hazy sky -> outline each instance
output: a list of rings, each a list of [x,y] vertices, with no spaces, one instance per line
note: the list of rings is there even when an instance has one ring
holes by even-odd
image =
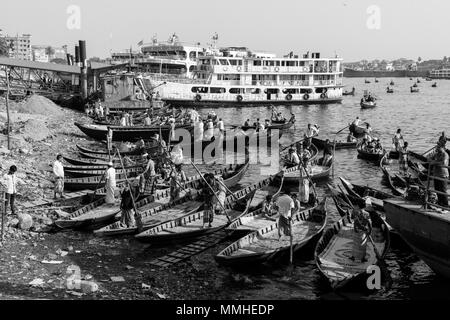
[[[0,29],[11,35],[26,33],[32,34],[32,44],[68,45],[71,51],[79,39],[87,40],[87,53],[89,57],[95,56],[106,57],[110,55],[110,50],[116,51],[130,48],[137,49],[138,41],[150,42],[153,35],[157,34],[159,40],[166,40],[174,31],[182,42],[207,44],[215,31],[219,36],[219,46],[246,46],[252,49],[273,52],[278,54],[314,52],[320,52],[326,56],[338,54],[346,61],[365,59],[392,59],[402,57],[416,59],[419,55],[424,59],[439,58],[450,55],[450,45],[448,40],[450,4],[448,0],[279,0],[272,1],[238,0],[128,0],[124,1],[108,0],[2,0],[0,12]],[[71,5],[77,5],[81,10],[81,29],[68,29],[67,24],[70,15],[66,9]],[[373,10],[366,11],[372,6],[378,6]]]

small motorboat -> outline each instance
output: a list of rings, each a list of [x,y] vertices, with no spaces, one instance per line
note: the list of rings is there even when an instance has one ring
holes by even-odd
[[[367,84],[370,84],[371,82],[367,80],[365,80],[366,85]]]
[[[389,93],[394,93],[394,90],[391,88],[387,87],[386,92]]]
[[[418,87],[417,83],[414,83],[412,87]]]
[[[368,109],[376,107],[377,105],[375,101],[361,101],[360,105],[362,109]]]
[[[354,96],[355,94],[355,88],[352,88],[352,91],[348,92],[350,91],[345,91],[343,92],[343,96],[350,96],[348,95]]]
[[[433,83],[431,87],[436,88],[437,87],[437,83],[435,83],[437,82]]]
[[[375,77],[375,83],[378,83],[379,82]]]
[[[413,87],[411,87],[410,90],[411,93],[418,93],[419,92],[419,88]]]
[[[394,86],[395,84],[391,79],[390,86]]]

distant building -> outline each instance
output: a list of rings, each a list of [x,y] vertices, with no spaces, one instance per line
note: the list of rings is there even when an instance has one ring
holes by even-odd
[[[31,45],[31,34],[24,34],[21,36],[5,36],[4,39],[9,49],[9,57],[22,60],[32,60]]]
[[[56,47],[45,45],[33,45],[32,48],[32,59],[33,61],[42,62],[50,62],[55,59],[61,59],[66,60],[67,48],[68,47]]]
[[[394,68],[393,63],[387,63],[385,69],[387,71],[392,71],[396,70]]]

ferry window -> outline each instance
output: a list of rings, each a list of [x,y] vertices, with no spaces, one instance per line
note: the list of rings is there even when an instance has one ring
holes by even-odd
[[[196,57],[196,52],[195,51],[191,51],[189,54],[189,58],[191,59],[195,59]]]
[[[246,88],[245,91],[247,94],[260,94],[261,90],[262,89],[256,88]]]
[[[280,66],[280,61],[276,61],[276,66]]]
[[[230,65],[235,65],[233,66],[237,65],[237,62],[239,61],[235,60],[231,60],[233,59],[229,60]]]
[[[194,93],[207,93],[208,91],[208,87],[192,87],[191,91]]]
[[[218,94],[225,93],[226,91],[226,89],[224,88],[211,87],[210,89],[210,93]]]
[[[238,60],[238,65],[241,66],[242,66],[242,60]]]
[[[295,66],[295,61],[287,61],[287,66],[291,67]]]
[[[223,65],[228,65],[228,63],[226,59],[220,59],[220,64]]]
[[[254,60],[253,63],[254,66],[261,66],[262,65],[262,61],[260,60]]]
[[[285,60],[284,62],[283,60],[281,63],[281,67],[282,65],[284,67],[286,64]]]
[[[230,88],[229,93],[234,94],[238,94],[243,93],[243,89],[241,88]]]

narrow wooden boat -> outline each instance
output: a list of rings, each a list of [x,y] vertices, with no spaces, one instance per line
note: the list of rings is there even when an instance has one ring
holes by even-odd
[[[199,175],[188,177],[188,182],[183,184],[183,188],[190,190],[194,190],[187,196],[173,202],[168,201],[169,193],[166,198],[158,198],[152,207],[146,208],[140,208],[138,213],[143,223],[143,231],[169,221],[175,220],[194,213],[203,205],[203,201],[199,201],[199,195],[197,191],[202,187],[202,181]],[[232,188],[238,183],[248,170],[249,162],[244,163],[246,164],[230,165],[223,169],[216,170],[212,173],[216,175],[221,174],[225,184],[228,188]],[[119,223],[114,223],[97,231],[97,234],[105,236],[113,236],[131,234],[136,234],[138,231],[137,227],[128,228],[123,226]]]
[[[102,175],[80,178],[64,178],[64,189],[72,191],[87,190],[94,190],[98,188],[101,184],[104,185],[105,181],[103,174]],[[125,174],[116,174],[116,183],[122,183],[126,182]],[[137,175],[137,171],[133,174],[131,173],[127,174],[127,178],[131,181],[135,180]]]
[[[387,88],[386,92],[389,93],[394,93],[394,89],[388,88]]]
[[[362,101],[364,102],[360,102],[361,109],[367,109],[374,108],[378,105],[377,104],[376,102],[370,102]]]
[[[145,148],[136,148],[132,150],[128,151],[120,151],[121,156],[125,156],[140,155],[144,153],[144,152],[151,153],[157,151],[159,148],[159,143],[155,142],[149,142],[151,143],[146,143]],[[86,154],[90,154],[109,155],[108,150],[107,150],[106,146],[102,148],[101,147],[97,148],[89,148],[78,145],[76,145],[79,151],[80,151]],[[150,141],[154,141],[153,139]],[[114,153],[114,151],[111,152]]]
[[[349,125],[349,130],[354,136],[354,137],[358,138],[362,137],[365,133],[367,128],[367,123],[365,122],[357,126],[354,124],[353,123]]]
[[[315,262],[320,272],[329,282],[333,289],[339,289],[352,282],[368,277],[367,268],[372,265],[376,265],[378,261],[373,245],[368,241],[366,249],[366,257],[367,261],[363,262],[350,259],[353,255],[354,231],[353,221],[347,214],[324,232],[315,249]],[[384,220],[377,215],[371,215],[372,225],[373,229],[371,235],[378,251],[382,257],[385,257],[389,249],[390,243],[390,236],[389,229]]]
[[[199,200],[198,191],[187,195],[177,200],[170,202],[170,196],[156,200],[156,201],[148,204],[139,208],[138,213],[143,224],[141,232],[168,221],[179,219],[185,216],[190,215],[198,211],[203,206],[203,202]],[[128,227],[123,225],[119,222],[115,222],[93,232],[99,236],[112,236],[133,235],[138,233],[138,229],[137,226],[133,227]]]
[[[355,94],[355,88],[353,88],[352,91],[345,91],[341,94],[344,96],[350,96],[348,95],[354,96]]]
[[[436,88],[437,87],[437,83],[433,83],[431,87]]]
[[[321,158],[316,161],[318,162],[311,166],[311,171],[309,175],[312,181],[315,182],[325,180],[329,178],[331,172],[334,159],[332,157],[330,162],[325,166],[322,165],[323,158]],[[297,165],[296,166],[286,169],[284,175],[284,181],[285,185],[299,184],[300,177],[300,173]],[[277,181],[280,181],[280,176],[277,176]],[[309,179],[306,175],[302,179]]]
[[[357,141],[352,142],[348,142],[339,140],[334,144],[336,151],[337,149],[356,148],[357,144]],[[320,149],[322,149],[324,148],[326,144],[326,140],[315,137],[312,138],[312,143]],[[330,142],[332,146],[334,143],[335,142],[330,139]]]
[[[107,167],[109,162],[108,160],[103,161],[103,160],[96,159],[82,158],[74,158],[66,156],[63,156],[63,159],[68,163],[75,166],[90,166],[103,167]],[[121,161],[118,159],[113,159],[112,163],[113,161],[114,168],[122,168]],[[135,164],[131,166],[126,166],[126,168],[132,167],[141,166],[144,164],[144,160],[141,156],[142,161],[133,161]],[[123,158],[122,161],[124,161]],[[124,164],[125,166],[125,161]]]
[[[393,195],[376,189],[368,186],[363,186],[356,184],[352,183],[343,177],[339,177],[342,184],[349,195],[353,196],[361,202],[359,203],[365,203],[365,197],[369,197],[372,201],[373,205],[382,206],[383,200],[395,197]]]
[[[273,222],[274,221],[270,220],[263,216],[261,206],[263,202],[268,195],[272,196],[273,202],[279,196],[282,190],[284,178],[282,181],[277,188],[275,186],[269,185],[260,189],[256,190],[249,207],[249,212],[237,219],[229,225],[226,229],[233,236],[242,234],[244,235],[251,231],[256,231]]]
[[[225,228],[235,219],[242,215],[247,213],[253,196],[256,190],[260,189],[272,183],[274,177],[270,177],[234,193],[230,196],[226,197],[225,204],[228,215],[233,219],[229,222],[226,215],[215,215],[211,228],[202,228],[204,211],[200,211],[191,215],[185,216],[183,218],[167,222],[147,230],[135,236],[136,239],[143,242],[160,243],[184,241],[201,236],[213,233]]]
[[[66,176],[72,178],[83,178],[101,176],[105,173],[106,167],[104,169],[94,170],[75,170],[65,169],[64,171]],[[134,177],[138,175],[143,171],[143,167],[141,166],[137,166],[139,167],[134,167],[123,170],[124,169],[116,169],[116,175],[127,173],[127,176]]]
[[[370,84],[371,82],[367,80],[365,80],[365,84]]]
[[[75,125],[84,133],[88,136],[96,140],[106,140],[106,136],[109,128],[113,131],[113,141],[128,141],[133,142],[137,141],[141,139],[148,140],[152,138],[156,134],[160,134],[161,132],[161,136],[166,142],[169,137],[171,126],[167,125],[159,126],[151,126],[147,127],[143,126],[123,127],[119,126],[106,126],[87,124],[82,124],[75,121]],[[184,129],[192,132],[194,128],[192,125],[188,124],[189,125],[180,125],[176,126],[176,129]]]
[[[116,219],[116,215],[120,212],[120,202],[118,201],[112,205],[105,203],[105,198],[102,198],[72,213],[63,219],[54,221],[56,226],[62,229],[94,229],[102,226]],[[136,202],[136,206],[139,207],[153,201],[153,197],[148,197]]]
[[[274,258],[283,254],[289,253],[290,249],[290,237],[284,236],[279,241],[278,234],[278,221],[273,223],[238,240],[220,252],[214,259],[219,263],[225,265],[230,265],[241,266],[246,264],[266,262]],[[292,218],[293,248],[294,253],[308,244],[319,238],[326,225],[327,220],[326,197],[322,202],[315,207],[294,214]]]
[[[391,174],[389,170],[386,165],[387,159],[385,155],[380,161],[380,167],[383,173],[383,176],[386,180],[388,185],[392,191],[394,195],[399,196],[405,196],[407,191],[407,185],[403,183],[404,179],[403,181],[400,179]]]
[[[287,164],[285,160],[289,153],[289,149],[292,148],[297,151],[297,155],[299,151],[299,146],[304,143],[304,139],[300,140],[282,148],[281,147],[280,154],[280,159]],[[312,143],[309,149],[309,151],[311,154],[309,161],[314,161],[318,156],[318,148]]]
[[[411,93],[418,93],[420,89],[418,88],[411,87],[410,90]]]
[[[383,148],[382,153],[378,153],[368,152],[368,151],[363,149],[361,145],[357,148],[358,158],[359,158],[371,161],[374,161],[378,163],[384,156],[386,152],[385,148],[384,150]]]
[[[294,125],[295,121],[295,115],[292,115],[290,119],[288,121],[282,122],[274,122],[272,119],[272,123],[266,128],[264,128],[268,130],[275,129],[282,130],[286,130],[290,128]],[[245,131],[252,129],[255,129],[255,127],[253,126],[242,126],[238,127]]]
[[[91,159],[105,161],[105,162],[109,161],[109,155],[93,154],[85,153],[81,151],[79,151],[79,154],[82,158],[87,159]],[[142,156],[143,155],[128,155],[127,157],[132,160],[134,161],[138,160],[138,161],[143,159]],[[113,158],[113,162],[114,161],[120,162],[120,160],[118,156],[117,156]],[[114,154],[114,152],[112,152],[111,155],[112,157]]]

